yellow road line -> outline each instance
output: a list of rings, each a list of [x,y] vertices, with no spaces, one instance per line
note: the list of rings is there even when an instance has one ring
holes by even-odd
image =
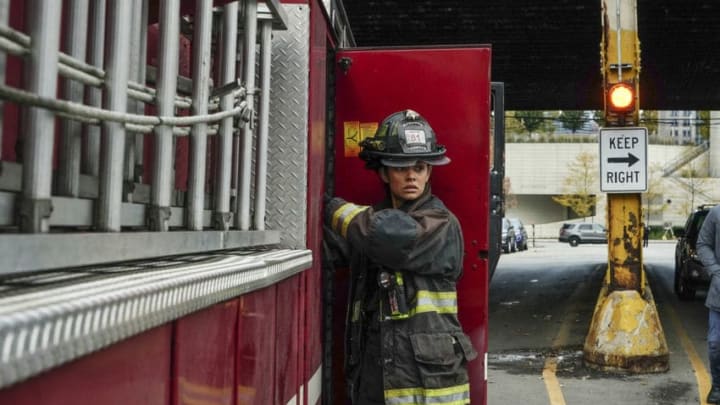
[[[546,359],[542,374],[549,400],[551,405],[566,405],[560,383],[556,376],[557,364],[557,357],[553,356]],[[567,344],[570,332],[570,328],[573,323],[573,316],[577,311],[576,306],[574,305],[567,309],[563,321],[560,326],[556,335],[552,342],[552,349],[558,349]],[[583,281],[576,289],[571,296],[569,302],[577,303],[578,296],[586,284]]]
[[[681,345],[687,354],[694,372],[698,387],[700,402],[701,405],[707,405],[705,398],[711,387],[710,378],[708,372],[690,339],[684,330],[681,323],[673,309],[669,306],[667,306],[667,311],[676,333],[680,339]]]
[[[559,381],[556,376],[557,358],[555,357],[550,357],[546,359],[542,375],[551,405],[566,405]]]
[[[545,362],[542,374],[548,396],[550,401],[550,405],[566,405],[559,381],[556,376],[557,364],[557,357],[553,356],[547,358]],[[552,343],[552,348],[556,349],[562,346],[566,342],[569,335],[570,323],[570,317],[566,315],[566,316],[559,328],[558,332]]]

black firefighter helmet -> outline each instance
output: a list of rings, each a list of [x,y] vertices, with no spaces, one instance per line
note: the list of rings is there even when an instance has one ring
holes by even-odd
[[[416,112],[410,109],[393,113],[382,121],[373,137],[364,139],[359,145],[363,148],[358,156],[366,162],[366,167],[370,169],[377,169],[381,166],[400,167],[408,167],[413,166],[419,161],[432,165],[447,165],[451,160],[445,156],[446,150],[443,145],[438,144],[434,131],[426,120]]]

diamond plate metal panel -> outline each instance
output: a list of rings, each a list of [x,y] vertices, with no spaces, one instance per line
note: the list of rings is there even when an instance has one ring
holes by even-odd
[[[83,272],[61,271],[5,279],[0,287],[0,389],[46,370],[108,346],[123,339],[223,301],[266,287],[307,269],[312,263],[312,253],[308,250],[241,251],[204,255],[169,258],[163,261],[153,260],[121,264],[108,267],[85,268]]]
[[[309,110],[309,41],[310,9],[305,5],[284,5],[288,18],[288,30],[273,32],[270,108],[266,220],[267,229],[281,230],[281,244],[291,247],[304,247],[306,243],[307,160],[308,149],[307,134]]]

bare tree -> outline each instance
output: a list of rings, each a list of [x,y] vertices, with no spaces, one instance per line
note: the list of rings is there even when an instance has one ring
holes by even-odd
[[[664,197],[665,191],[662,174],[662,167],[658,162],[649,167],[648,174],[648,178],[647,191],[642,194],[644,209],[643,209],[646,219],[646,223],[649,224],[651,217],[655,214],[662,214],[667,209],[668,205]]]
[[[568,207],[580,217],[585,218],[592,214],[598,198],[594,191],[598,181],[598,171],[596,155],[587,152],[583,152],[578,155],[575,160],[568,164],[569,174],[563,181],[564,194],[552,197],[554,201],[563,206]]]
[[[697,163],[695,161],[691,161],[680,173],[680,180],[688,191],[688,198],[683,201],[678,207],[678,213],[685,216],[689,215],[694,210],[696,205],[700,202],[700,195],[707,195],[704,191],[708,182],[706,177],[701,177]]]

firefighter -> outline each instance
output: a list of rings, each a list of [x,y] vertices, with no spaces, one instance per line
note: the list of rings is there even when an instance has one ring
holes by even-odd
[[[366,167],[377,172],[387,191],[386,199],[372,206],[357,205],[339,198],[327,198],[325,209],[325,217],[331,238],[347,253],[351,276],[346,332],[345,372],[353,404],[383,404],[470,403],[467,362],[478,356],[458,321],[456,284],[462,272],[463,242],[460,225],[457,219],[431,191],[430,180],[433,167],[450,163],[445,148],[437,143],[435,133],[426,120],[415,111],[405,110],[390,115],[380,124],[374,136],[363,141],[360,156],[366,163]]]

